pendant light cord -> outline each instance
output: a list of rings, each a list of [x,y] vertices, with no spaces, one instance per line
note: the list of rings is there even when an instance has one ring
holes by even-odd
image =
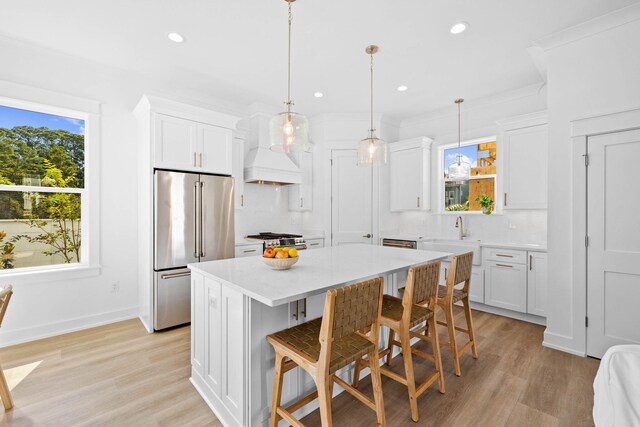
[[[374,105],[373,84],[373,53],[369,56],[371,57],[370,62],[370,104],[371,109],[370,124],[370,130],[373,136],[374,129],[373,122],[373,115],[374,115],[373,111]]]
[[[287,83],[288,87],[287,94],[287,101],[286,103],[288,112],[291,112],[291,36],[292,22],[293,18],[292,11],[291,1],[288,1],[288,78]]]
[[[457,104],[458,108],[458,160],[458,166],[462,165],[461,164],[461,155],[460,151],[461,141],[461,129],[460,110],[460,103]]]

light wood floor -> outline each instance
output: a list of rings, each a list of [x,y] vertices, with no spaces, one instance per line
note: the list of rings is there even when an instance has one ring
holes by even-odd
[[[0,349],[0,360],[11,384],[19,383],[12,388],[16,407],[0,417],[0,425],[23,426],[74,426],[78,425],[141,426],[221,426],[189,382],[189,327],[148,335],[137,319],[26,344]],[[479,346],[479,359],[474,361],[468,353],[462,357],[462,377],[455,377],[448,349],[443,351],[447,393],[441,396],[434,387],[419,398],[420,423],[411,422],[406,388],[383,376],[383,385],[388,426],[591,426],[592,384],[599,362],[541,347],[543,327],[480,312],[473,311]],[[334,426],[371,426],[375,421],[375,414],[345,393],[333,400]],[[421,380],[426,373],[430,363],[418,360],[416,364],[416,377]],[[302,421],[310,427],[321,425],[316,411]],[[394,358],[393,368],[402,371],[401,356]],[[360,389],[370,392],[370,382],[366,379],[361,382]]]

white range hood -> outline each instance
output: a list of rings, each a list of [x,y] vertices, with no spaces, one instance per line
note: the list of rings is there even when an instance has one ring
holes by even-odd
[[[250,150],[245,159],[244,172],[244,181],[250,183],[278,185],[300,184],[302,181],[302,172],[292,159],[287,154],[274,152],[270,150],[269,122],[272,116],[262,113],[256,113],[250,117],[250,131],[247,140],[252,148]]]

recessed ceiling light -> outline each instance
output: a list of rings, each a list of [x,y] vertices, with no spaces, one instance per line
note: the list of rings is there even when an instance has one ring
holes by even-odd
[[[400,85],[399,87],[398,85],[397,91],[402,92],[406,91],[409,88],[405,85]]]
[[[462,21],[464,22],[459,22],[455,24],[451,27],[450,32],[453,34],[459,34],[463,32],[469,27],[469,23]]]
[[[172,32],[171,34],[170,32],[167,36],[170,40],[176,43],[180,43],[184,42],[184,37],[178,33]]]
[[[321,92],[315,92],[314,95],[314,97],[319,98],[321,98],[325,95]]]

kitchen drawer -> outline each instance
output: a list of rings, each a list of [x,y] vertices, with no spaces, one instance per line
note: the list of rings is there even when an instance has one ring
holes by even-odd
[[[483,253],[483,259],[489,261],[494,261],[510,263],[521,264],[527,264],[527,255],[526,251],[494,248],[484,248]]]
[[[307,249],[314,249],[323,248],[324,246],[324,238],[320,238],[316,239],[310,239],[306,240]]]
[[[262,254],[262,248],[263,248],[262,244],[257,244],[253,245],[244,245],[235,247],[235,257],[244,257],[260,255]]]

